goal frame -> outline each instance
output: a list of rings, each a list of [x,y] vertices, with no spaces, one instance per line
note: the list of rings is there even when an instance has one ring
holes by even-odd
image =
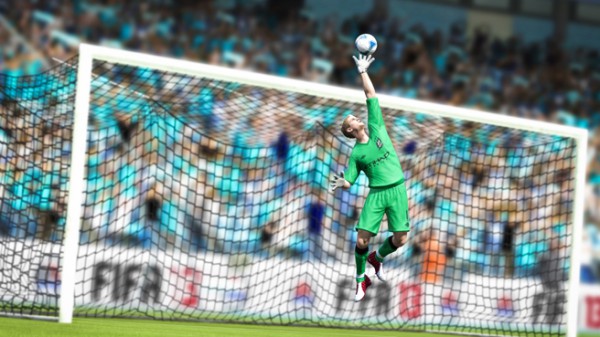
[[[207,77],[225,81],[234,82],[266,88],[272,88],[355,103],[364,104],[364,93],[360,90],[287,78],[189,61],[87,44],[80,44],[79,49],[74,118],[73,143],[71,158],[69,196],[62,256],[61,294],[59,300],[59,323],[71,323],[74,309],[75,277],[81,219],[81,208],[85,183],[84,178],[88,120],[93,60],[143,67],[189,75]],[[584,196],[586,169],[585,161],[587,150],[588,131],[584,129],[476,110],[398,97],[378,93],[380,105],[384,107],[402,110],[415,111],[433,116],[459,119],[550,135],[558,135],[575,139],[577,148],[576,153],[573,222],[569,283],[567,313],[567,337],[576,337],[577,331],[578,287],[571,282],[579,282],[580,262],[576,253],[581,247],[584,212]]]

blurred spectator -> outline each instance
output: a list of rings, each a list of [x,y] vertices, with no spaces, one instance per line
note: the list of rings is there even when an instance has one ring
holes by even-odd
[[[423,256],[425,249],[425,245],[429,240],[429,229],[416,236],[416,237],[412,242],[410,248],[410,255],[409,264],[411,267],[411,276],[416,278],[421,275]]]
[[[566,296],[564,286],[564,282],[568,280],[568,275],[562,265],[562,261],[560,258],[563,248],[558,238],[554,238],[550,240],[549,250],[538,256],[538,264],[536,268],[536,275],[540,278],[543,290],[539,291],[534,295],[533,306],[533,323],[540,322],[545,316],[545,323],[550,324],[558,324],[565,311]]]
[[[335,249],[336,250],[335,254],[337,258],[342,259],[345,253],[351,250],[355,245],[355,242],[353,242],[352,237],[355,231],[354,229],[358,222],[359,216],[359,211],[356,205],[348,205],[349,210],[346,212],[336,212],[338,219],[333,222],[334,230],[337,233]],[[353,256],[349,254],[347,255],[353,257]]]
[[[138,125],[138,122],[132,120],[132,117],[125,114],[114,114],[117,121],[117,124],[123,143],[128,144],[133,135],[134,132]]]
[[[260,240],[261,248],[264,250],[268,250],[270,255],[273,253],[272,248],[274,247],[272,242],[273,238],[274,235],[277,230],[277,224],[273,221],[271,221],[266,224],[265,224],[261,230],[260,235]]]
[[[308,215],[308,227],[307,229],[310,246],[310,251],[315,259],[321,259],[323,252],[322,245],[323,247],[323,238],[322,236],[325,213],[325,206],[323,203],[323,194],[322,190],[312,190],[312,199],[309,204],[307,209]]]
[[[430,229],[423,239],[425,240],[422,245],[423,249],[422,255],[423,259],[422,266],[422,270],[420,276],[421,281],[426,283],[439,284],[444,280],[444,276],[447,260],[445,249],[445,247],[440,241],[440,234],[438,230]]]
[[[451,282],[462,279],[462,270],[460,262],[456,259],[457,257],[457,249],[459,245],[458,239],[458,235],[449,235],[445,247],[446,263],[446,267],[444,271],[444,280]]]
[[[279,136],[273,146],[274,146],[277,159],[282,162],[286,162],[288,159],[289,154],[290,150],[290,143],[288,135],[285,131],[279,134]]]
[[[581,283],[586,284],[591,284],[600,282],[600,229],[594,224],[587,224],[584,229],[583,238],[583,245],[581,253]]]
[[[508,278],[512,278],[514,274],[515,257],[514,248],[514,238],[519,225],[517,218],[517,213],[511,213],[510,216],[509,221],[505,224],[504,229],[502,241],[502,251],[504,259],[504,277]]]
[[[506,222],[500,217],[504,216],[499,212],[494,212],[491,219],[486,222],[486,254],[490,257],[490,261],[486,264],[486,268],[489,268],[489,275],[499,275],[501,266],[501,258],[503,255],[503,234],[506,233]]]

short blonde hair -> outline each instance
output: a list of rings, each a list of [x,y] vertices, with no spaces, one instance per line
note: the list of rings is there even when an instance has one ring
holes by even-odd
[[[351,133],[346,130],[350,127],[350,126],[348,121],[349,115],[344,120],[341,127],[341,130],[344,136],[351,139],[353,139],[356,137]]]

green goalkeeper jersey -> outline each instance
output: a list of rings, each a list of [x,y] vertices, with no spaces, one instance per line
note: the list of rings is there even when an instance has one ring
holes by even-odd
[[[386,130],[378,98],[367,98],[369,142],[362,144],[357,142],[354,147],[350,156],[348,167],[345,172],[345,178],[350,184],[354,184],[360,172],[364,171],[369,180],[369,187],[374,188],[381,188],[395,185],[404,181],[404,175],[399,160],[392,142]]]

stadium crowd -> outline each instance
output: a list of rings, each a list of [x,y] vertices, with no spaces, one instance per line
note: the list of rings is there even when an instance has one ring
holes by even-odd
[[[169,4],[86,0],[64,7],[59,1],[0,3],[4,14],[31,44],[12,43],[13,35],[0,30],[1,71],[9,76],[32,75],[44,69],[36,50],[47,59],[65,60],[75,55],[77,42],[88,42],[242,68],[284,76],[356,87],[357,74],[351,59],[353,38],[363,31],[376,35],[382,45],[370,73],[378,92],[488,110],[506,114],[588,128],[590,132],[587,187],[585,196],[587,228],[593,237],[600,235],[600,131],[600,55],[592,49],[565,50],[551,40],[524,44],[516,36],[504,41],[494,37],[491,27],[481,26],[470,37],[460,23],[443,32],[428,30],[425,24],[406,28],[381,8],[337,23],[333,18],[317,23],[299,1],[265,1],[262,5],[219,8],[217,1],[187,2],[173,9]],[[299,142],[293,125],[302,125],[301,131],[310,130],[316,118],[337,133],[337,122],[351,108],[316,109],[303,101],[246,91],[231,101],[227,91],[198,87],[192,98],[201,129],[171,117],[158,124],[119,112],[133,100],[143,112],[149,103],[116,87],[111,89],[119,99],[112,103],[101,94],[92,101],[96,130],[89,148],[87,202],[84,241],[104,238],[112,242],[132,242],[143,246],[154,240],[152,235],[164,232],[165,245],[186,243],[196,248],[251,250],[251,244],[274,247],[270,252],[302,256],[314,251],[320,257],[352,248],[352,227],[365,190],[364,180],[350,191],[334,197],[321,191],[330,172],[343,170],[345,146],[331,137],[308,137]],[[489,273],[525,275],[535,269],[536,254],[548,249],[541,237],[565,238],[565,211],[562,205],[573,199],[563,170],[574,165],[572,158],[556,158],[556,152],[572,155],[563,141],[553,141],[528,153],[512,153],[467,128],[469,142],[457,141],[452,135],[461,125],[441,126],[426,138],[431,140],[445,132],[448,146],[459,146],[461,154],[447,159],[435,174],[416,163],[423,149],[403,134],[409,119],[396,112],[390,116],[407,173],[419,178],[408,187],[418,206],[412,209],[416,236],[408,256],[426,255],[424,241],[440,240],[449,260],[466,261],[459,269],[484,270]],[[65,130],[40,130],[24,134],[10,160],[2,159],[8,182],[3,188],[3,213],[15,216],[0,219],[6,234],[23,236],[16,231],[23,224],[43,238],[52,239],[51,230],[36,229],[38,221],[58,225],[64,222],[64,202],[45,205],[66,183],[64,178],[51,173],[57,169],[48,163],[41,171],[30,167],[17,168],[19,155],[36,155],[36,150],[50,148],[62,153],[68,151]],[[510,193],[511,200],[529,200],[525,206],[500,204],[489,207],[483,203],[489,193]],[[261,113],[242,116],[235,126],[226,119],[239,107],[268,107]],[[23,125],[8,125],[10,118],[2,119],[4,151],[9,151],[7,145]],[[541,176],[553,183],[523,181],[523,177],[539,170],[541,165],[558,167]],[[302,111],[299,124],[290,123],[288,114],[274,113],[288,107]],[[508,136],[498,137],[512,146],[531,144],[530,138],[515,139]],[[433,225],[427,218],[455,226],[428,231]],[[27,215],[21,211],[36,204],[41,214]],[[31,144],[39,131],[48,146]],[[5,78],[3,98],[9,97],[11,78]],[[114,122],[107,132],[102,127],[106,116]],[[267,132],[272,125],[286,125],[281,132]],[[552,205],[536,214],[531,210],[543,203]],[[414,118],[425,125],[437,122]],[[28,185],[48,178],[36,188]],[[142,79],[144,74],[124,76]],[[464,198],[457,203],[454,192]],[[268,113],[270,125],[263,125]],[[318,221],[302,222],[307,217]]]

